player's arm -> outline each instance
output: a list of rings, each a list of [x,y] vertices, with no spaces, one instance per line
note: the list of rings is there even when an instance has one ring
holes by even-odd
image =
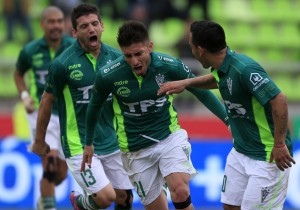
[[[272,116],[274,123],[274,145],[271,156],[270,161],[271,162],[272,162],[274,158],[279,169],[283,171],[286,168],[291,167],[293,162],[295,165],[295,161],[291,156],[287,147],[285,143],[288,126],[288,109],[286,96],[282,93],[281,92],[273,98],[269,102],[272,108]]]
[[[175,93],[179,93],[185,90],[186,88],[191,87],[206,89],[214,89],[218,87],[215,79],[212,74],[208,74],[206,75],[200,76],[192,78],[190,78],[182,80],[175,81],[163,83],[158,91],[158,95],[166,94],[169,95]]]
[[[26,71],[30,68],[30,64],[28,62],[27,55],[25,51],[26,50],[22,50],[19,55],[17,62],[17,67],[15,70],[14,75],[14,79],[18,92],[23,103],[25,108],[26,112],[29,113],[33,112],[35,110],[34,105],[34,101],[27,90],[25,81],[24,76]]]
[[[44,92],[42,96],[42,97],[38,111],[37,123],[36,126],[36,131],[34,143],[32,147],[32,151],[38,155],[46,155],[49,151],[50,153],[50,148],[48,144],[45,141],[45,137],[48,125],[50,120],[52,108],[55,98],[51,93]]]
[[[94,155],[93,143],[95,131],[102,109],[103,104],[106,100],[110,92],[111,91],[107,91],[107,87],[104,83],[104,81],[99,73],[98,73],[96,77],[96,80],[94,86],[92,90],[92,95],[87,108],[86,117],[85,144],[83,158],[81,167],[81,171],[85,171],[85,164],[86,164],[90,167],[91,167],[92,159],[93,153]]]

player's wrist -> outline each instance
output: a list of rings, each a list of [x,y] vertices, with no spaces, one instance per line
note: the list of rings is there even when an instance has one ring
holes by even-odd
[[[283,148],[287,145],[284,143],[285,144],[274,145],[274,148],[278,149]]]
[[[24,100],[28,97],[29,97],[29,94],[27,90],[23,90],[20,95],[21,99]]]

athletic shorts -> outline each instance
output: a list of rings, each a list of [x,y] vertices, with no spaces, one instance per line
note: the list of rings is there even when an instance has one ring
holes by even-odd
[[[191,146],[188,140],[187,131],[181,129],[168,136],[167,138],[160,142],[147,148],[134,152],[123,153],[122,158],[124,167],[128,174],[130,179],[134,186],[136,192],[139,196],[142,204],[146,206],[152,203],[160,194],[165,183],[164,177],[165,177],[173,173],[186,173],[190,175],[195,175],[196,171],[190,159],[191,150]]]
[[[90,195],[98,192],[107,186],[111,181],[111,183],[115,189],[134,189],[129,179],[127,174],[122,165],[120,151],[107,155],[94,155],[92,159],[91,169],[86,164],[84,172],[80,172],[82,160],[82,155],[77,155],[66,159],[67,164],[73,176],[77,182],[87,195]]]
[[[51,150],[56,150],[58,153],[58,157],[63,160],[65,159],[62,148],[61,144],[60,131],[59,117],[56,115],[54,115],[52,114],[48,125],[45,138],[45,142],[49,145]],[[28,120],[30,129],[31,141],[33,142],[35,138],[36,131],[36,127],[38,111],[37,110],[33,112],[28,114],[27,115]]]
[[[281,171],[277,168],[276,164],[252,159],[238,152],[233,148],[228,155],[226,164],[221,196],[221,202],[227,204],[237,206],[241,206],[241,209],[246,210],[252,210],[263,209],[282,210],[286,198],[290,168],[283,171]]]

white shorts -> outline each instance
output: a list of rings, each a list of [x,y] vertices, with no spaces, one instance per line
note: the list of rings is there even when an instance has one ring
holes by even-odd
[[[280,172],[275,163],[271,163],[264,161],[260,161],[252,159],[238,152],[233,148],[228,155],[226,164],[221,196],[221,202],[230,205],[241,206],[241,209],[246,210],[254,210],[261,209],[265,210],[269,209],[276,210],[282,210],[284,202],[286,198],[290,168]]]
[[[129,152],[122,154],[123,165],[128,174],[130,179],[134,186],[137,193],[138,194],[143,205],[149,205],[159,196],[165,183],[164,177],[177,172],[186,173],[194,176],[197,172],[193,166],[190,158],[191,150],[191,146],[188,140],[187,132],[182,129],[173,133],[163,141],[144,149],[134,152]]]
[[[116,152],[108,155],[94,155],[92,159],[92,164],[90,169],[86,164],[85,172],[80,172],[82,160],[82,155],[77,155],[73,157],[67,158],[66,159],[67,164],[73,176],[77,182],[87,195],[90,195],[96,193],[101,190],[105,187],[111,182],[115,190],[116,189],[134,189],[129,179],[127,174],[122,165],[121,159],[121,155],[120,150]]]
[[[63,160],[65,159],[62,148],[61,144],[60,131],[59,117],[56,115],[51,114],[51,116],[47,129],[45,138],[45,142],[49,145],[51,150],[56,150],[58,153],[58,157]],[[33,142],[35,138],[36,131],[36,127],[38,111],[37,110],[27,115],[28,120],[30,129],[31,141]]]

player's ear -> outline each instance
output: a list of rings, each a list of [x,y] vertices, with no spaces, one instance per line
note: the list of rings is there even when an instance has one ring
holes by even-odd
[[[151,53],[153,49],[153,42],[151,41],[149,41],[148,48],[150,52]]]
[[[205,52],[205,48],[201,47],[202,46],[197,46],[198,52],[199,50],[199,55],[202,56]]]

